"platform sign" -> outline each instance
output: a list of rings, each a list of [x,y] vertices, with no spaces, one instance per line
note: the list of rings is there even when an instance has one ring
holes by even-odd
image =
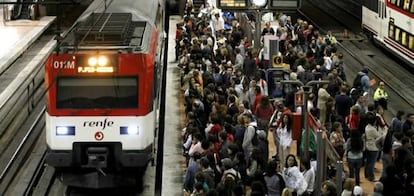
[[[272,67],[282,67],[283,61],[283,56],[279,55],[272,55]]]
[[[248,0],[217,0],[217,6],[219,9],[228,10],[233,10],[246,9],[248,5]]]
[[[287,11],[291,11],[296,10],[299,8],[300,8],[300,1],[302,0],[270,0],[270,5],[272,9]]]
[[[295,106],[300,106],[304,105],[304,94],[302,92],[298,92],[296,93],[295,94]]]

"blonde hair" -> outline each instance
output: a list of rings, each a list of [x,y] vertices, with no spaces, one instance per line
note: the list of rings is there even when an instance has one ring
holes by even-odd
[[[355,180],[352,178],[347,178],[344,183],[343,189],[344,187],[344,189],[349,191],[353,191],[353,189],[355,185]]]

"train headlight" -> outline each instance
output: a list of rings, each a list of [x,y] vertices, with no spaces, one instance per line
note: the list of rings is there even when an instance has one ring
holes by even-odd
[[[100,56],[98,59],[98,65],[101,66],[106,66],[108,62],[108,61],[107,57],[104,56]]]
[[[120,134],[123,135],[138,135],[139,133],[139,128],[135,126],[130,126],[126,127],[120,127]]]
[[[88,60],[88,65],[91,66],[96,66],[98,62],[97,58],[95,57],[90,57]]]
[[[58,136],[62,136],[75,135],[75,127],[73,126],[57,126],[56,129],[56,135]]]

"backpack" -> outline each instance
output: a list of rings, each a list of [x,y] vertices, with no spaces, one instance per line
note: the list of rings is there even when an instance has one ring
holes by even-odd
[[[243,181],[241,178],[241,177],[239,172],[238,175],[233,174],[235,173],[228,172],[230,173],[226,173],[226,177],[230,177],[234,179],[234,184],[233,191],[236,190],[237,190],[237,192],[243,193],[246,191],[244,191],[245,189]]]
[[[259,140],[257,132],[257,126],[255,126],[249,125],[248,127],[252,126],[253,128],[254,126],[254,135],[251,142],[253,145],[253,146],[257,146],[259,142]]]
[[[352,98],[353,102],[356,102],[360,95],[363,93],[362,88],[357,88],[353,87],[350,91],[350,97]]]
[[[280,190],[282,194],[283,191],[286,187],[285,181],[282,175],[278,173],[275,175],[277,175],[280,181],[279,180],[280,184]]]
[[[361,80],[363,76],[364,75],[362,75],[358,73],[356,77],[354,78],[353,83],[353,88],[359,89],[362,88],[362,84]]]

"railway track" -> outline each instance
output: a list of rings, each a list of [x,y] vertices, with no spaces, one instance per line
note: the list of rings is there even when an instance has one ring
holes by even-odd
[[[59,191],[52,192],[57,188],[51,188],[59,182],[55,179],[54,169],[44,164],[44,160],[47,150],[45,142],[44,123],[45,103],[44,70],[43,65],[48,56],[56,48],[56,40],[54,39],[55,27],[50,27],[33,43],[27,48],[23,54],[8,66],[1,70],[0,77],[1,90],[2,92],[0,99],[0,145],[5,147],[0,149],[0,195],[59,195],[65,187],[62,184]],[[68,11],[64,15],[64,19],[66,23],[61,26],[64,33],[74,22],[82,11],[75,11],[85,9],[89,1],[84,1],[84,4],[80,4],[66,7]]]

